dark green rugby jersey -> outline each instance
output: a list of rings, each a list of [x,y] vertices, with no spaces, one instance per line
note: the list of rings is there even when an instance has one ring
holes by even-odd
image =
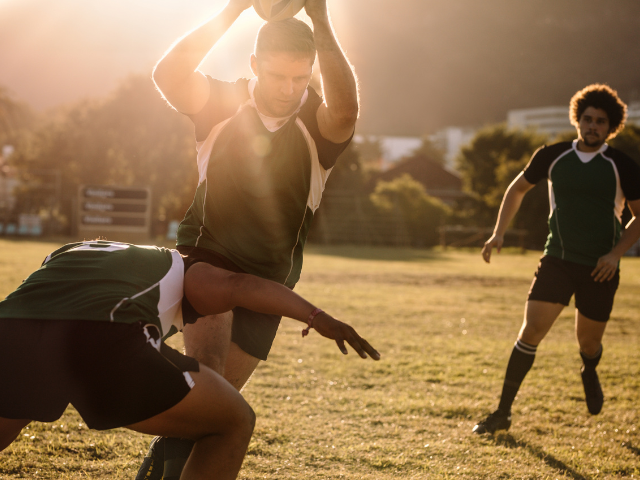
[[[228,259],[244,271],[290,286],[295,285],[301,273],[303,248],[314,214],[320,203],[326,180],[339,155],[349,143],[335,144],[323,138],[319,131],[315,113],[323,101],[311,88],[307,89],[298,111],[290,117],[281,119],[268,129],[257,111],[252,95],[256,80],[241,79],[234,83],[221,82],[210,78],[210,101],[199,114],[191,116],[195,125],[198,153],[199,182],[194,200],[178,230],[178,245],[195,246],[215,251]]]
[[[173,324],[180,330],[182,323],[181,303],[183,295],[184,263],[178,251],[152,246],[141,246],[105,241],[91,241],[66,245],[50,254],[39,269],[30,275],[19,287],[0,303],[0,318],[79,320],[130,323],[141,321],[155,324],[165,336]]]
[[[548,222],[550,231],[545,247],[545,254],[585,265],[595,266],[600,257],[610,252],[619,240],[622,228],[621,219],[626,200],[640,200],[640,167],[630,158],[621,152],[605,144],[598,152],[589,153],[577,151],[577,140],[543,147],[536,151],[524,171],[524,179],[533,184],[546,178],[549,184],[550,215]]]

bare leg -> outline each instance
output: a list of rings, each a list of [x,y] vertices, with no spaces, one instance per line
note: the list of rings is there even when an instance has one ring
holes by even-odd
[[[16,419],[8,419],[0,417],[0,451],[2,451],[8,447],[18,436],[23,428],[29,424],[32,420]]]
[[[252,410],[236,389],[215,372],[202,365],[200,372],[190,372],[196,384],[191,391],[179,404],[164,412],[147,420],[128,426],[128,428],[147,434],[193,439],[197,441],[183,471],[181,478],[191,480],[208,479],[231,480],[236,479],[246,452],[255,425],[255,416]]]
[[[561,304],[553,303],[535,300],[530,300],[526,302],[525,311],[525,317],[518,338],[525,343],[536,347],[546,335],[565,306]]]
[[[237,389],[241,391],[252,375],[260,361],[259,359],[245,352],[235,343],[231,342],[226,363],[225,378],[228,381]]]
[[[183,329],[185,348],[185,353],[222,375],[239,391],[243,388],[253,373],[260,360],[243,351],[237,344],[231,342],[232,312],[199,318],[196,323],[187,325]]]
[[[185,353],[218,373],[224,376],[225,372],[225,365],[229,351],[229,347],[231,340],[231,332],[233,313],[230,311],[222,314],[208,316],[199,318],[194,324],[189,324],[184,326],[183,331],[185,347]]]
[[[600,322],[589,319],[576,310],[576,322],[575,326],[576,330],[576,335],[580,348],[581,352],[589,356],[596,355],[600,349],[602,340],[607,324],[606,322]]]

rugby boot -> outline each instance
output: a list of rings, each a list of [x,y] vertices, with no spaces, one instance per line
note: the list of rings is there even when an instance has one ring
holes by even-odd
[[[165,437],[155,437],[151,443],[149,449],[137,474],[134,480],[162,480],[164,468],[164,451]]]
[[[492,434],[499,430],[508,430],[511,425],[511,413],[505,413],[498,409],[487,417],[487,418],[479,422],[474,427],[472,431],[473,433],[480,434],[488,433]]]
[[[583,386],[584,388],[586,401],[589,412],[593,415],[597,415],[602,409],[604,398],[603,393],[596,370],[593,368],[588,368],[583,365],[581,369],[581,374]]]

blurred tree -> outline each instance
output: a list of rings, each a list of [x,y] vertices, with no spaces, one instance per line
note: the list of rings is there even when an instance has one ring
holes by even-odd
[[[359,142],[351,142],[360,158],[360,163],[365,173],[374,171],[376,172],[380,170],[381,163],[383,155],[383,152],[380,140],[375,137],[368,137],[364,136]]]
[[[3,145],[13,143],[20,131],[32,125],[35,119],[35,117],[29,106],[13,99],[8,90],[0,85],[0,149]]]
[[[422,142],[421,146],[411,152],[410,156],[416,156],[420,155],[425,157],[441,165],[445,165],[445,152],[437,146],[426,135],[422,137]]]
[[[634,159],[640,165],[640,126],[629,122],[625,127],[617,136],[608,142],[611,146],[620,150]]]
[[[13,162],[22,172],[28,186],[21,196],[23,202],[30,202],[29,210],[37,210],[39,201],[38,172],[57,171],[61,181],[62,205],[59,216],[67,221],[72,217],[73,202],[77,194],[78,184],[138,186],[150,186],[152,190],[152,218],[162,220],[182,217],[191,201],[197,182],[193,128],[185,117],[170,109],[155,89],[151,79],[145,76],[134,76],[123,82],[110,98],[102,102],[82,102],[50,118],[47,123],[17,144]]]
[[[463,147],[457,159],[457,167],[462,177],[465,191],[470,194],[470,199],[465,199],[463,207],[465,215],[469,222],[481,226],[491,225],[495,221],[504,190],[526,163],[534,151],[546,142],[547,137],[534,131],[510,130],[503,124],[486,127],[479,131],[468,145]],[[499,170],[500,165],[504,166]]]
[[[422,246],[428,246],[437,244],[439,238],[437,228],[443,224],[449,212],[449,208],[439,200],[428,195],[423,185],[415,180],[409,174],[405,174],[389,182],[383,181],[378,182],[374,191],[370,196],[371,201],[382,215],[391,216],[401,221],[402,225],[406,230],[410,237],[413,245]]]

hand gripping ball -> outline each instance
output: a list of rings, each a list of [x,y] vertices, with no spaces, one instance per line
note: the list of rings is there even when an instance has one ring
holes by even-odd
[[[277,21],[292,17],[298,13],[303,7],[306,1],[307,0],[253,0],[253,5],[256,12],[260,17],[267,21]]]

